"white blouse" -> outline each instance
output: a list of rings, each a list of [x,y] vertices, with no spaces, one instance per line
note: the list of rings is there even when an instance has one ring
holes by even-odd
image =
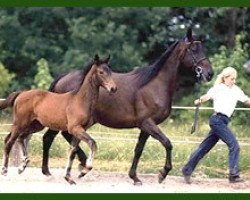
[[[214,110],[215,112],[219,112],[228,116],[229,118],[232,115],[236,106],[238,100],[239,101],[244,102],[248,100],[249,97],[246,95],[244,93],[238,86],[234,85],[231,87],[226,86],[226,85],[222,83],[217,85],[216,85],[209,89],[207,93],[208,96],[212,99],[213,99],[213,104]]]

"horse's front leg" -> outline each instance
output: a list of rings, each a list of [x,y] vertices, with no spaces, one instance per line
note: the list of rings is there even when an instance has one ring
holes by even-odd
[[[71,178],[71,174],[70,174],[73,162],[76,155],[77,149],[80,142],[80,140],[74,137],[72,137],[71,148],[71,150],[68,158],[68,162],[66,168],[65,177],[63,178],[67,179],[65,180],[71,184],[76,184],[74,180]]]
[[[86,163],[87,157],[83,150],[82,150],[80,146],[78,146],[77,151],[76,153],[80,162],[78,166],[78,168],[80,172],[85,171],[86,171]],[[63,131],[62,133],[63,137],[67,140],[67,142],[71,144],[73,136],[66,131]],[[79,176],[79,178],[84,176],[87,172],[85,173],[81,173]]]
[[[166,151],[166,158],[165,165],[162,170],[160,170],[158,178],[158,182],[161,183],[165,179],[169,172],[172,168],[172,145],[170,141],[162,132],[152,119],[147,119],[149,120],[145,120],[141,125],[141,130],[149,134],[154,138],[159,141],[165,147]]]
[[[142,184],[141,180],[137,177],[137,173],[136,172],[138,164],[140,158],[146,142],[149,136],[150,135],[145,132],[141,131],[140,134],[139,138],[134,151],[134,156],[133,160],[132,165],[129,172],[129,177],[134,180],[134,185],[142,185]]]
[[[72,141],[75,146],[74,147],[74,153],[72,153],[71,158],[70,157],[69,162],[70,165],[67,166],[73,165],[72,164],[70,161],[70,158],[71,160],[73,160],[78,150],[78,146],[79,142],[75,142],[75,140],[82,140],[86,142],[89,145],[90,149],[90,153],[89,157],[86,161],[86,166],[82,168],[82,170],[79,176],[79,178],[83,176],[89,172],[92,169],[93,165],[93,161],[97,148],[96,143],[85,131],[80,125],[76,125],[78,126],[70,126],[69,131],[73,136],[74,136]]]
[[[81,140],[85,141],[88,145],[90,149],[90,152],[88,157],[86,161],[86,164],[83,168],[82,166],[82,170],[79,176],[80,177],[84,176],[87,173],[91,170],[92,170],[93,166],[93,162],[95,155],[95,154],[97,150],[97,146],[95,140],[90,137],[85,131],[84,131],[79,134],[77,134],[74,136]]]
[[[28,164],[30,160],[29,161],[27,147],[28,146],[28,142],[30,138],[26,138],[22,137],[20,139],[19,137],[17,141],[18,143],[22,153],[22,162],[19,167],[18,169],[18,173],[20,174],[24,171]]]

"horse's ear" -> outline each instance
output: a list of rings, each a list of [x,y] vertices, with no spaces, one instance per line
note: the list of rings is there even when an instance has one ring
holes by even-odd
[[[99,65],[100,61],[100,59],[97,53],[94,58],[94,62],[93,60],[94,64],[95,64]]]
[[[107,65],[110,61],[110,53],[108,56],[104,61],[104,63],[107,63]]]
[[[186,35],[186,36],[188,40],[188,42],[192,42],[193,41],[192,28],[188,28]]]
[[[99,61],[99,57],[97,53],[94,58],[94,61],[98,62]]]

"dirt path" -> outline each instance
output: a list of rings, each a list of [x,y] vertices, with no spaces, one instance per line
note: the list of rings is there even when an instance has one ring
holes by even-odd
[[[0,192],[3,193],[66,193],[222,193],[250,193],[250,181],[245,182],[245,183],[229,184],[227,179],[215,179],[193,178],[193,181],[191,185],[185,183],[182,177],[169,176],[162,184],[158,184],[157,179],[157,175],[140,175],[140,177],[143,182],[143,186],[134,186],[133,183],[127,174],[117,173],[112,173],[93,171],[88,174],[82,179],[77,179],[77,170],[73,169],[72,176],[78,184],[74,185],[70,185],[63,179],[64,169],[51,168],[52,177],[47,177],[41,174],[41,170],[36,168],[27,168],[24,174],[18,175],[17,168],[10,168],[7,176],[0,175]]]

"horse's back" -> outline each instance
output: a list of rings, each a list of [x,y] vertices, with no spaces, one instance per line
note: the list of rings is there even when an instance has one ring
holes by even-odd
[[[15,104],[16,108],[16,112],[19,116],[30,115],[31,119],[35,119],[39,121],[45,126],[49,126],[50,121],[52,123],[58,121],[63,121],[65,125],[66,123],[65,110],[68,104],[68,100],[70,96],[70,93],[60,94],[50,92],[43,90],[35,89],[33,90],[25,91],[20,94],[16,100]]]

